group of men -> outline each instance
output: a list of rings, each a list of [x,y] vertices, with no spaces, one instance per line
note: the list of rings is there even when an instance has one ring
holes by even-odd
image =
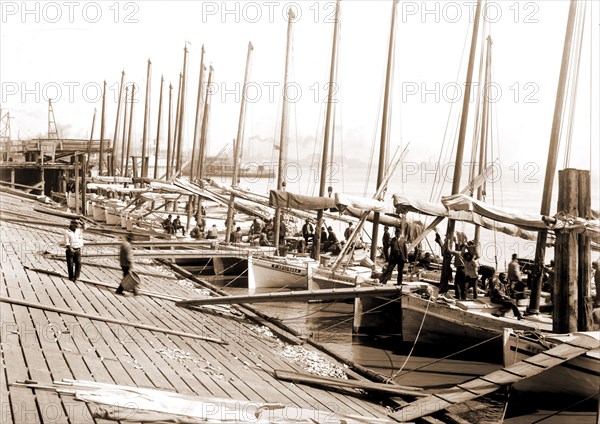
[[[322,253],[326,253],[330,252],[333,254],[338,254],[341,250],[341,245],[337,236],[332,226],[322,226],[321,229]],[[304,239],[304,246],[307,247],[310,241],[314,245],[315,236],[314,227],[309,218],[307,218],[302,228],[302,235]],[[350,223],[344,234],[346,241],[349,239],[352,229],[352,223]]]
[[[177,231],[181,230],[184,237],[186,233],[185,228],[184,228],[178,215],[173,220],[170,213],[167,218],[162,222],[162,226],[165,230],[167,234],[171,234],[176,235]]]

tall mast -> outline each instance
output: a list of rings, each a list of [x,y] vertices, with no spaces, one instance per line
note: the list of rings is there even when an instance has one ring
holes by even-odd
[[[479,159],[477,163],[477,167],[478,171],[476,175],[480,175],[485,167],[485,163],[488,131],[489,91],[489,86],[491,70],[491,54],[492,40],[489,35],[487,39],[486,60],[483,99],[483,107],[481,125],[481,130],[479,148]],[[479,243],[480,235],[480,225],[475,225],[474,239],[476,244]],[[477,190],[477,200],[482,200],[483,196],[483,189],[481,185]]]
[[[211,88],[214,69],[211,64],[209,68],[209,73],[206,92],[203,115],[201,131],[199,154],[198,165],[199,163],[198,178],[201,179],[204,177],[204,161],[207,139],[208,123],[210,100],[212,94],[212,90]]]
[[[172,95],[173,87],[171,83],[169,85],[169,98],[168,119],[167,142],[167,153],[166,174],[166,179],[169,179],[171,174],[172,149]]]
[[[152,66],[151,59],[148,59],[147,66],[147,75],[146,86],[145,103],[144,116],[143,127],[142,150],[142,164],[141,177],[147,177],[148,171],[147,167],[148,163],[146,157],[147,151],[148,137],[150,97],[151,64]]]
[[[177,150],[177,145],[179,126],[178,127],[180,109],[181,103],[181,88],[182,74],[180,71],[179,78],[176,109],[174,124],[174,128],[173,131],[174,131],[172,151],[171,160],[171,174],[168,175],[168,178],[170,178],[176,166]]]
[[[179,118],[178,126],[179,128],[177,144],[177,151],[176,172],[179,173],[182,169],[183,164],[182,163],[183,137],[184,118],[185,104],[186,83],[187,61],[187,57],[188,51],[187,44],[184,48],[184,56],[183,69],[181,91],[181,100]]]
[[[391,74],[393,63],[395,41],[396,23],[396,13],[398,0],[394,0],[393,5],[388,52],[384,99],[382,122],[382,126],[379,155],[379,160],[377,180],[377,188],[381,185],[384,177],[384,173],[386,166],[386,153],[388,140],[389,120],[389,99],[391,92]],[[379,216],[379,212],[374,212],[370,258],[375,261],[377,255]]]
[[[288,21],[287,34],[286,55],[284,76],[282,114],[282,119],[280,131],[278,168],[277,187],[278,190],[283,190],[285,186],[284,178],[286,170],[285,168],[287,160],[287,115],[288,103],[287,94],[290,54],[292,38],[293,22],[295,15],[291,7],[288,10]],[[274,240],[276,252],[279,245],[281,210],[280,208],[276,208],[274,220]]]
[[[129,123],[128,136],[126,153],[125,166],[125,176],[129,175],[128,174],[128,167],[130,158],[131,150],[132,135],[133,119],[133,115],[135,100],[135,83],[132,83],[132,91],[131,95],[130,114]]]
[[[121,176],[125,176],[125,172],[124,168],[126,148],[127,140],[126,142],[127,120],[127,103],[129,86],[125,86],[124,110],[123,119],[123,127],[121,145],[121,153],[120,170]]]
[[[189,181],[193,181],[195,177],[196,166],[195,161],[195,157],[197,152],[199,140],[200,115],[202,100],[202,93],[204,73],[205,69],[204,62],[205,50],[204,45],[202,45],[201,52],[201,56],[199,78],[197,99],[195,120],[194,133],[193,143],[190,166],[190,174]]]
[[[96,116],[96,109],[94,109],[92,124],[90,135],[90,139],[88,145],[86,161],[86,169],[88,165],[89,167],[89,160],[91,153],[91,149],[93,140],[93,136],[95,124]]]
[[[328,93],[326,113],[326,120],[324,134],[324,141],[322,157],[319,194],[320,197],[325,196],[325,188],[327,176],[327,168],[329,148],[329,139],[331,131],[331,119],[334,102],[333,98],[336,72],[337,66],[337,42],[340,23],[340,1],[336,0],[336,11],[334,23],[334,31],[332,45],[332,52],[330,64],[330,69]],[[319,259],[320,253],[321,231],[323,223],[323,209],[317,210],[317,221],[315,231],[314,247],[315,251],[315,259]]]
[[[467,126],[470,96],[472,85],[472,78],[475,56],[478,34],[481,11],[481,0],[478,0],[476,10],[472,36],[465,88],[457,149],[454,170],[452,189],[452,195],[457,194],[460,189],[460,183],[462,172],[462,167],[465,139]],[[442,294],[447,292],[448,288],[448,282],[451,276],[450,259],[450,255],[444,255],[439,292]],[[445,248],[446,252],[450,246],[455,228],[455,221],[449,218],[446,233]]]
[[[111,158],[111,175],[115,176],[117,167],[116,165],[117,161],[117,148],[118,132],[120,116],[121,104],[122,99],[124,78],[125,74],[124,69],[121,75],[121,79],[119,87],[119,93],[118,100],[116,117],[114,134],[113,139],[113,146]],[[89,159],[89,152],[88,157]]]
[[[104,140],[105,114],[106,92],[106,81],[104,81],[103,86],[102,107],[101,114],[100,137],[99,160],[99,171],[98,175],[102,175],[103,162],[104,148]]]
[[[569,63],[573,39],[573,31],[577,9],[577,0],[571,0],[565,37],[558,85],[557,89],[553,119],[544,184],[540,214],[545,216],[549,215],[552,197],[553,182],[555,177],[561,127],[561,121],[563,113],[565,98],[567,78],[569,73]],[[534,264],[534,273],[530,296],[530,302],[528,308],[528,312],[536,315],[539,311],[539,299],[540,299],[547,238],[547,230],[543,229],[538,232]]]
[[[161,79],[159,101],[158,119],[157,128],[155,150],[154,174],[154,179],[158,179],[159,158],[160,136],[162,115],[163,91],[164,78],[161,74]]]
[[[250,73],[250,68],[253,49],[253,45],[249,41],[248,46],[244,80],[242,88],[242,95],[238,125],[237,134],[235,142],[233,158],[233,166],[232,187],[238,187],[239,171],[239,166],[241,162],[243,139],[244,135],[245,113],[247,101],[247,86]],[[227,219],[226,236],[225,241],[228,242],[232,231],[234,210],[234,201],[235,195],[231,193],[228,206]]]

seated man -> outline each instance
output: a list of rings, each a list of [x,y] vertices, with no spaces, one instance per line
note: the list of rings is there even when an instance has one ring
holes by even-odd
[[[182,231],[182,235],[186,236],[185,235],[185,229],[181,223],[179,216],[176,216],[176,217],[173,221],[172,225],[173,229],[173,234],[176,234],[179,229],[183,230]]]
[[[493,281],[493,287],[490,298],[492,303],[499,304],[503,306],[503,308],[493,314],[499,317],[504,315],[508,309],[512,309],[514,315],[519,321],[523,318],[521,313],[516,304],[516,301],[508,296],[506,293],[506,287],[508,282],[504,273],[500,273],[497,280]]]
[[[207,234],[206,239],[217,239],[218,237],[218,232],[216,224],[213,224],[211,228],[208,230]]]
[[[199,239],[204,237],[203,231],[198,224],[197,222],[195,226],[190,232],[190,236],[195,239]]]
[[[164,221],[163,219],[162,225],[165,230],[166,233],[168,234],[172,234],[174,233],[173,228],[172,216],[170,213],[167,218]]]
[[[324,244],[324,246],[323,250],[325,253],[330,252],[334,253],[332,254],[338,254],[341,249],[339,245],[339,242],[337,237],[331,226],[327,227],[328,232],[328,236]]]

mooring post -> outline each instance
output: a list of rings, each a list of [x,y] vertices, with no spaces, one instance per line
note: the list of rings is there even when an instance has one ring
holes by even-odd
[[[590,237],[584,234],[578,234],[578,331],[591,331],[593,324],[593,301],[591,295],[591,244]],[[592,219],[591,214],[591,184],[590,171],[586,170],[578,170],[578,216],[585,219]]]
[[[556,230],[555,261],[556,270],[555,275],[554,299],[553,332],[562,333],[577,332],[578,327],[578,236],[574,231]],[[557,212],[574,216],[578,216],[578,198],[579,174],[576,169],[566,169],[559,172],[559,187]]]

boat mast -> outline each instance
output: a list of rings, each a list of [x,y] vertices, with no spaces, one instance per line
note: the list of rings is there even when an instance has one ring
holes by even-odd
[[[204,162],[207,139],[208,125],[209,112],[210,100],[212,93],[212,82],[214,70],[213,65],[209,65],[209,73],[205,98],[203,115],[200,140],[199,157],[198,161],[199,167],[197,178],[202,179],[204,176],[205,171],[204,168]]]
[[[243,139],[244,135],[245,113],[247,101],[247,87],[250,70],[251,61],[253,49],[253,45],[250,41],[248,45],[246,65],[244,78],[244,82],[242,88],[242,98],[241,102],[237,133],[234,149],[233,162],[233,166],[232,187],[235,188],[238,186],[239,174],[239,165],[241,162]],[[233,191],[230,195],[227,216],[226,236],[225,241],[229,242],[233,226],[234,204],[235,195],[234,197]]]
[[[174,169],[176,169],[177,145],[179,126],[178,127],[180,109],[181,101],[181,88],[182,74],[180,71],[179,76],[178,90],[176,102],[176,110],[174,122],[174,127],[173,144],[172,149],[173,149],[171,157],[171,174],[167,176],[168,179],[171,178]]]
[[[94,111],[90,135],[90,139],[88,145],[86,163],[86,170],[89,165],[89,162],[91,154],[91,148],[92,146],[94,129],[96,117],[96,109],[95,107]]]
[[[454,170],[452,189],[452,195],[458,194],[460,187],[460,183],[462,172],[462,167],[465,139],[468,118],[469,106],[472,84],[472,78],[477,41],[480,17],[481,13],[481,0],[478,0],[476,10],[474,22],[467,73],[459,134]],[[448,289],[448,282],[451,277],[450,259],[450,255],[444,255],[439,290],[440,294],[446,293]],[[455,228],[455,221],[449,218],[446,233],[446,238],[444,248],[445,252],[450,248]]]
[[[492,40],[489,35],[487,39],[486,62],[484,90],[483,95],[483,106],[480,137],[479,150],[479,160],[477,164],[477,168],[478,170],[477,175],[481,174],[485,168],[485,165],[488,130],[489,92],[489,88],[491,69],[491,54]],[[477,245],[480,239],[480,226],[475,224],[474,239]],[[477,188],[477,200],[482,200],[483,196],[483,187],[481,186]]]
[[[142,165],[141,176],[145,178],[148,176],[148,162],[146,158],[146,154],[148,141],[149,112],[150,96],[150,90],[151,68],[152,63],[150,59],[148,59],[147,66],[147,77],[146,86],[145,103],[144,116],[143,127],[142,150]]]
[[[123,90],[123,86],[125,73],[123,69],[122,73],[119,88],[119,92],[117,108],[115,127],[113,139],[113,147],[111,157],[111,175],[115,176],[117,167],[116,164],[117,147],[118,133],[119,124],[120,116],[121,105]]]
[[[321,168],[319,196],[324,198],[325,194],[325,188],[327,176],[327,171],[329,147],[329,142],[332,112],[334,104],[333,98],[334,94],[335,79],[337,66],[337,42],[340,23],[340,0],[336,0],[336,9],[333,39],[328,91],[326,114],[326,119],[324,135],[324,141]],[[318,260],[320,255],[321,231],[323,224],[323,210],[319,209],[317,213],[317,221],[314,239],[315,259]]]
[[[184,116],[185,104],[186,84],[187,62],[187,58],[188,52],[187,45],[185,45],[184,50],[184,56],[183,69],[181,89],[181,101],[178,126],[179,128],[177,144],[177,154],[176,171],[177,173],[181,172],[183,164],[182,163],[183,138]]]
[[[204,63],[205,50],[204,45],[202,45],[198,88],[196,110],[194,131],[194,135],[191,158],[190,161],[190,171],[189,182],[194,181],[196,169],[195,158],[198,147],[199,139],[200,114],[202,99],[202,86],[204,75],[205,68]]]
[[[155,150],[154,175],[154,179],[158,179],[159,158],[160,136],[161,125],[162,115],[163,93],[164,78],[161,74],[161,79],[159,101],[158,118],[156,139]]]
[[[123,123],[123,127],[121,147],[121,151],[120,172],[121,176],[125,176],[124,169],[125,157],[127,141],[126,142],[127,126],[127,102],[129,91],[129,87],[125,86],[124,110]]]
[[[286,171],[285,167],[287,159],[287,142],[286,138],[287,124],[287,112],[288,106],[287,93],[290,55],[292,36],[293,22],[295,15],[291,7],[288,10],[288,21],[287,36],[286,53],[284,77],[283,94],[282,117],[280,132],[278,168],[277,186],[277,190],[283,190],[285,186],[284,176]],[[275,212],[274,223],[274,242],[276,253],[279,246],[280,225],[281,215],[281,209],[278,207]]]
[[[166,173],[166,179],[169,179],[171,174],[172,148],[172,95],[173,87],[171,82],[169,85],[169,98],[168,119],[167,142],[167,149],[166,156],[167,154]]]
[[[105,115],[106,85],[106,81],[104,81],[103,86],[102,106],[101,113],[100,137],[99,158],[99,170],[98,175],[102,175],[103,162],[104,148],[104,139]]]
[[[384,178],[384,173],[386,166],[386,153],[388,140],[389,120],[389,102],[391,87],[391,74],[393,62],[393,57],[395,42],[396,20],[396,13],[398,0],[393,0],[393,6],[388,51],[386,75],[383,110],[382,121],[382,126],[379,155],[379,159],[377,181],[377,187],[379,188]],[[374,212],[370,259],[375,261],[377,255],[378,237],[378,231],[380,212]]]
[[[571,0],[570,5],[567,26],[565,35],[562,59],[555,104],[545,176],[540,213],[543,217],[549,215],[552,197],[552,193],[554,178],[556,171],[557,160],[562,119],[565,98],[567,78],[569,73],[569,63],[573,39],[574,27],[577,8],[577,0]],[[543,274],[547,237],[547,230],[543,229],[538,232],[534,264],[533,276],[528,313],[533,314],[539,313],[539,307]]]
[[[128,167],[130,158],[131,148],[131,144],[133,121],[133,115],[135,100],[135,83],[132,83],[132,88],[130,110],[129,127],[128,132],[128,136],[126,153],[125,168],[125,172],[124,176],[128,176]]]

